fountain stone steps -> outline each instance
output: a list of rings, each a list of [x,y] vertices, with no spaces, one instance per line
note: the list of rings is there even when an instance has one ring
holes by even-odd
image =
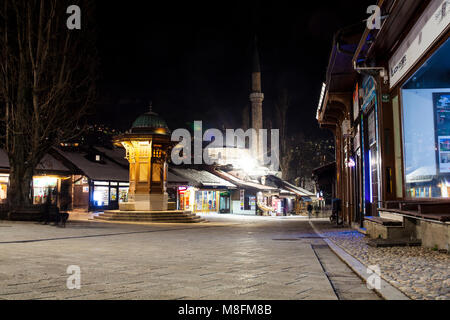
[[[177,210],[171,211],[128,211],[110,210],[98,215],[94,217],[95,220],[112,221],[125,221],[148,222],[171,223],[193,223],[204,222],[204,219],[189,211],[181,211]]]

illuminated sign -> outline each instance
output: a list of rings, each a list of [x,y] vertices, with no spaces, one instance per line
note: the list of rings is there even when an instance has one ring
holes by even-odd
[[[353,158],[349,158],[349,159],[346,164],[346,165],[348,168],[352,168],[356,166],[355,160]]]
[[[390,77],[390,88],[392,88],[404,77],[425,54],[426,52],[441,35],[445,33],[450,24],[450,0],[432,0],[430,4],[405,39],[402,44],[389,61]]]

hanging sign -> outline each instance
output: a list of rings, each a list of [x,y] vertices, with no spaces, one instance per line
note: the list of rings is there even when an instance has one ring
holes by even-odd
[[[362,87],[364,95],[363,96],[363,104],[362,109],[365,113],[371,104],[374,99],[376,102],[376,86],[374,78],[372,76],[368,76],[364,82]]]

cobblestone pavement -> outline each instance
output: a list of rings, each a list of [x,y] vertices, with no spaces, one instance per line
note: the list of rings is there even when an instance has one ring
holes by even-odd
[[[433,251],[429,249],[421,247],[399,247],[375,248],[367,245],[368,238],[355,230],[347,228],[331,228],[330,223],[323,221],[315,221],[314,226],[325,236],[357,259],[366,266],[378,265],[380,267],[381,275],[388,282],[399,289],[408,296],[413,299],[430,300],[450,300],[450,255]]]
[[[69,222],[66,229],[32,223],[0,222],[0,299],[240,299],[338,299],[313,248],[314,245],[322,243],[305,219],[249,218],[238,218],[229,216],[225,218],[216,218],[207,223],[185,225],[175,224],[126,224],[80,221]],[[81,289],[68,290],[66,284],[69,275],[65,272],[70,264],[81,267]],[[351,279],[350,283],[362,297],[369,298],[372,291],[364,292],[363,284]],[[352,288],[347,286],[343,292],[351,293]],[[335,263],[324,255],[327,264]]]

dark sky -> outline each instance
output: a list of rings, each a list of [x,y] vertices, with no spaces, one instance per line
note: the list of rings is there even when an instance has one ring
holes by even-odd
[[[236,128],[241,127],[242,109],[249,103],[252,42],[257,35],[261,59],[262,84],[266,99],[263,104],[266,113],[270,112],[277,94],[281,88],[287,88],[292,100],[289,116],[289,130],[293,133],[300,131],[316,136],[321,134],[315,119],[321,84],[324,80],[334,33],[337,29],[367,19],[366,9],[375,0],[309,1],[286,2],[282,1],[142,1],[130,0],[126,1],[97,1],[97,19],[101,68],[100,119],[116,127],[128,128],[135,117],[146,110],[149,100],[153,101],[154,110],[166,119],[171,129],[186,127],[188,122],[195,120],[203,120],[206,126]]]

